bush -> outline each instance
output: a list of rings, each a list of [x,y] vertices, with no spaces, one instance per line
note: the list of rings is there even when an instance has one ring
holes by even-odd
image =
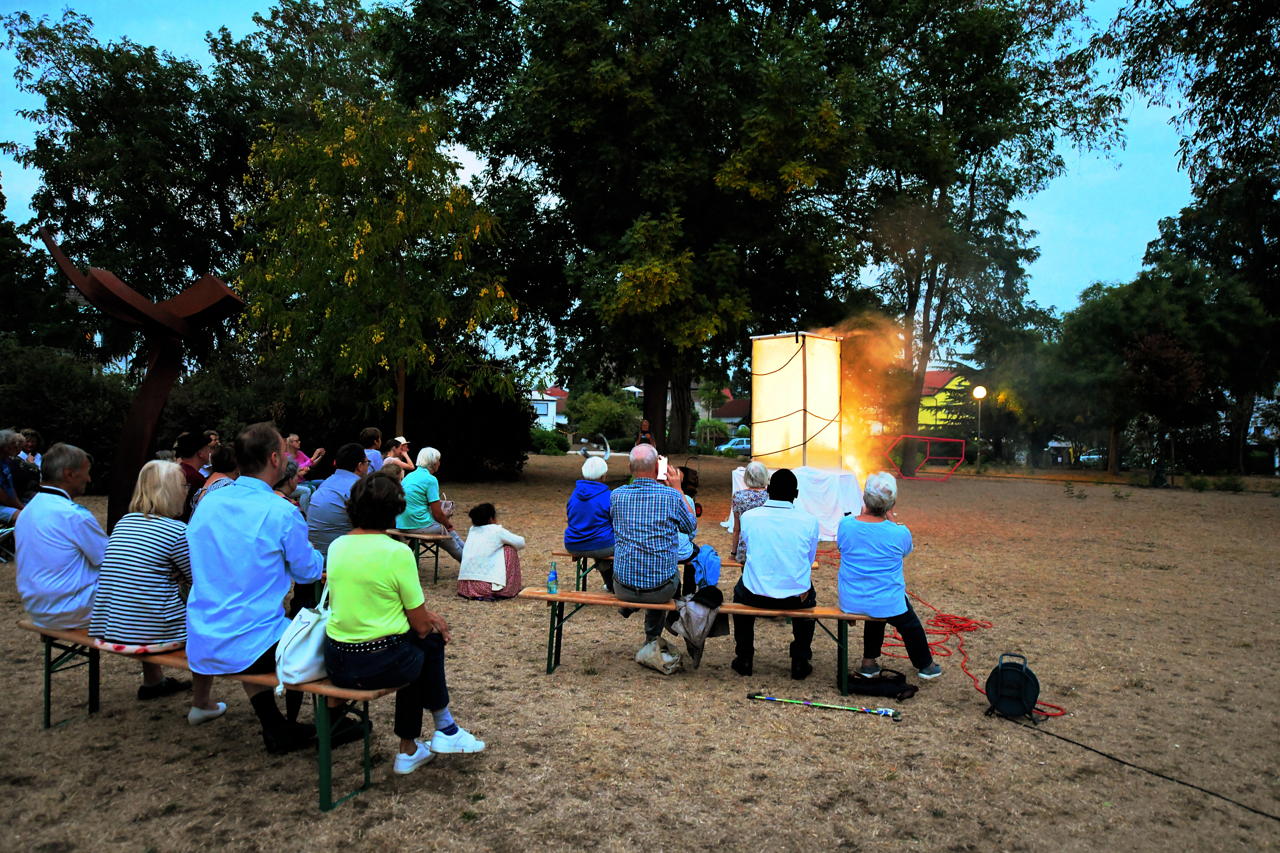
[[[728,439],[729,427],[721,421],[713,419],[699,419],[695,425],[694,432],[697,444],[701,446],[710,446],[713,450],[716,445],[724,443]]]
[[[0,363],[6,367],[0,379],[0,411],[4,419],[3,427],[33,428],[40,432],[46,447],[58,442],[66,442],[82,448],[93,456],[91,493],[108,492],[117,444],[133,392],[120,373],[106,373],[96,366],[57,349],[42,347],[25,347],[0,336]]]
[[[1212,485],[1213,489],[1218,491],[1241,492],[1244,490],[1244,484],[1240,477],[1233,475],[1229,475],[1215,480]]]
[[[1189,475],[1185,479],[1185,486],[1198,492],[1204,492],[1209,485],[1209,480],[1205,477]]]
[[[565,456],[569,448],[567,437],[557,431],[534,428],[530,433],[534,453],[552,456]]]

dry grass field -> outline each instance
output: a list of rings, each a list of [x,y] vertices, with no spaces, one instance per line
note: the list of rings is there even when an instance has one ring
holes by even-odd
[[[454,713],[490,747],[479,755],[443,756],[407,778],[390,774],[392,701],[375,703],[377,764],[373,788],[329,814],[317,812],[312,755],[265,755],[251,710],[237,684],[220,680],[214,694],[231,705],[226,717],[205,727],[187,727],[185,696],[139,704],[135,666],[113,655],[103,661],[102,713],[85,716],[82,670],[61,676],[55,695],[65,726],[40,729],[40,647],[35,637],[13,626],[20,613],[11,563],[0,567],[3,702],[0,706],[0,848],[7,850],[353,850],[481,849],[1086,850],[1251,850],[1280,848],[1280,822],[1016,724],[984,716],[986,704],[953,655],[942,660],[946,673],[900,704],[903,720],[747,700],[749,691],[844,704],[834,685],[834,645],[820,630],[815,638],[815,673],[803,683],[788,678],[787,625],[759,623],[755,676],[743,679],[731,670],[732,639],[711,640],[701,669],[665,677],[631,661],[642,638],[641,620],[590,607],[567,624],[562,668],[545,676],[546,607],[534,602],[474,603],[454,596],[455,563],[444,558],[440,585],[427,587],[428,606],[446,616],[454,631],[448,659]],[[1280,816],[1276,637],[1280,635],[1280,501],[1267,494],[1144,490],[1109,484],[1072,484],[1029,480],[956,478],[947,483],[903,482],[898,514],[913,530],[917,549],[907,563],[908,589],[943,612],[990,622],[991,628],[964,635],[971,670],[983,681],[1002,651],[1026,654],[1042,685],[1041,698],[1069,711],[1039,727]],[[562,529],[564,504],[580,459],[533,457],[520,483],[449,484],[447,458],[441,479],[462,510],[483,499],[497,503],[502,523],[527,537],[525,583],[540,584]],[[730,460],[702,459],[701,540],[727,552]],[[338,751],[338,784],[357,779],[358,746]],[[820,603],[835,603],[834,568],[826,563],[815,575]],[[625,459],[613,459],[610,480],[623,481]]]

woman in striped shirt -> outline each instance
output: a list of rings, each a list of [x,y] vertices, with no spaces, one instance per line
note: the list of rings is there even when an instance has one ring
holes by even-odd
[[[91,612],[89,633],[97,647],[123,654],[151,654],[183,648],[186,640],[186,594],[191,582],[185,523],[178,520],[184,509],[187,487],[181,467],[170,461],[152,460],[140,472],[128,513],[118,521],[109,537]],[[225,712],[225,703],[210,701],[212,677],[196,675],[189,722],[194,725],[212,720]],[[156,698],[185,690],[191,683],[164,677],[161,665],[143,663],[143,682],[138,691],[139,700]]]

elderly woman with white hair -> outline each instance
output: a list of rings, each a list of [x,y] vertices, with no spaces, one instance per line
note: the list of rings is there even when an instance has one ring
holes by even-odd
[[[763,505],[768,498],[767,490],[770,480],[770,475],[765,465],[758,461],[752,461],[746,466],[744,474],[744,488],[734,492],[731,501],[733,520],[733,530],[731,540],[731,552],[738,563],[745,563],[746,554],[745,547],[740,535],[742,514],[750,510]]]
[[[615,541],[610,514],[610,490],[603,480],[609,470],[605,459],[598,457],[588,457],[581,467],[582,474],[566,504],[566,527],[563,538],[565,550],[577,558],[591,558],[602,576],[606,589],[612,591],[612,561]]]
[[[881,673],[877,661],[882,649],[886,622],[898,630],[908,655],[920,678],[926,680],[938,677],[943,670],[933,659],[924,629],[907,596],[902,561],[912,550],[912,537],[907,527],[897,522],[892,511],[897,499],[897,486],[893,475],[877,471],[866,478],[863,499],[865,510],[862,515],[845,517],[839,524],[837,538],[841,559],[838,575],[839,606],[844,612],[864,614],[882,621],[867,621],[864,630],[864,656],[857,674],[869,678]]]
[[[406,506],[404,511],[397,516],[396,528],[403,531],[427,534],[447,534],[451,537],[440,542],[440,546],[457,561],[461,562],[464,542],[454,529],[450,514],[445,511],[439,481],[435,475],[440,466],[441,452],[432,447],[424,447],[419,451],[416,461],[416,469],[405,476],[403,482]]]

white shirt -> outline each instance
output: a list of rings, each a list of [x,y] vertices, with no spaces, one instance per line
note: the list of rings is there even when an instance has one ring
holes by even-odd
[[[755,594],[771,598],[785,598],[806,594],[811,587],[811,565],[816,555],[819,538],[819,522],[814,516],[798,508],[791,502],[768,500],[762,505],[744,512],[741,517],[740,541],[745,544],[747,556],[742,578],[747,589]]]
[[[67,629],[87,626],[97,583],[108,540],[97,520],[89,510],[74,502],[66,492],[55,487],[45,486],[31,500],[18,518],[15,529],[18,590],[24,607],[34,623],[43,627]]]
[[[505,560],[503,552],[503,545],[510,545],[517,550],[525,548],[525,538],[508,531],[499,524],[473,526],[468,532],[461,557],[459,580],[488,581],[497,590],[504,589],[506,581]]]

